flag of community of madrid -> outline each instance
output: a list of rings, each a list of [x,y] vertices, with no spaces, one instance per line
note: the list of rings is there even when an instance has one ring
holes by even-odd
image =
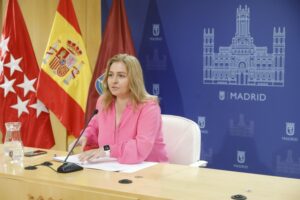
[[[5,122],[21,122],[21,135],[22,141],[25,146],[43,148],[51,148],[54,144],[54,139],[48,111],[44,105],[36,96],[36,88],[39,69],[31,42],[20,8],[18,4],[17,0],[8,0],[6,14],[0,40],[0,129],[5,139]]]
[[[41,66],[41,70],[39,78],[37,93],[38,96],[45,104],[58,118],[66,128],[71,135],[78,136],[84,125],[84,119],[88,93],[88,90],[91,79],[91,71],[80,29],[77,20],[73,5],[71,0],[60,0],[58,6],[48,42]]]

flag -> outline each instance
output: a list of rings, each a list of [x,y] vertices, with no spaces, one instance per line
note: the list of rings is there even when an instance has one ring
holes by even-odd
[[[91,72],[84,44],[79,26],[77,20],[73,5],[71,0],[60,0],[58,6],[49,39],[43,59],[40,72],[37,93],[38,97],[42,100],[49,109],[55,114],[71,135],[78,136],[84,125],[84,119],[89,85],[91,78]]]
[[[91,83],[89,89],[88,103],[87,105],[86,120],[88,120],[92,114],[95,108],[96,102],[99,96],[98,92],[97,92],[95,87],[95,83],[97,79],[105,70],[107,62],[111,57],[119,53],[126,53],[131,55],[135,55],[135,51],[131,35],[126,13],[124,2],[123,0],[113,0],[109,15],[105,29],[104,35],[102,39],[102,43],[99,51],[97,60]]]
[[[21,135],[24,146],[43,148],[50,148],[55,144],[48,111],[44,105],[36,96],[36,88],[39,69],[31,42],[22,14],[19,6],[17,0],[9,0],[8,3],[0,43],[0,125],[1,131],[5,136],[5,122],[12,122],[16,121],[21,122]]]

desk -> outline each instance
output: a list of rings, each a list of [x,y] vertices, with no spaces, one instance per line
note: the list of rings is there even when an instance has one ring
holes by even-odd
[[[68,200],[94,200],[99,199],[104,200],[163,199],[172,199],[187,200],[191,199],[212,200],[230,200],[231,195],[236,194],[242,194],[247,196],[247,200],[300,200],[300,180],[296,179],[284,178],[219,170],[204,168],[194,168],[186,166],[167,164],[159,164],[149,168],[130,174],[87,169],[77,172],[66,174],[59,174],[46,167],[42,166],[34,171],[25,170],[20,166],[15,164],[11,164],[5,160],[2,151],[2,147],[0,144],[0,199],[3,200]],[[48,154],[24,159],[24,166],[40,163],[51,159],[54,154],[61,155],[65,155],[65,152],[49,150]],[[133,184],[119,184],[118,181],[125,178],[133,180]],[[61,163],[54,162],[53,168],[57,168]]]

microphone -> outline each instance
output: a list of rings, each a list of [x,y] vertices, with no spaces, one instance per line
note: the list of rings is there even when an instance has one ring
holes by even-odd
[[[68,162],[67,161],[67,160],[78,143],[89,123],[95,114],[96,115],[98,112],[97,108],[92,114],[92,115],[89,120],[85,127],[79,136],[69,152],[66,157],[63,164],[57,168],[57,172],[60,173],[68,173],[77,171],[82,170],[84,168],[74,163]]]

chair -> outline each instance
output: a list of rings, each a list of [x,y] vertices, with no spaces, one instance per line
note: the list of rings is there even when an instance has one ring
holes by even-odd
[[[169,158],[169,162],[174,164],[178,164],[187,165],[198,167],[205,167],[207,163],[206,161],[199,161],[200,156],[201,144],[201,132],[199,128],[198,124],[191,120],[183,117],[171,115],[162,115],[162,129],[164,136],[164,141],[166,145],[166,150]]]

